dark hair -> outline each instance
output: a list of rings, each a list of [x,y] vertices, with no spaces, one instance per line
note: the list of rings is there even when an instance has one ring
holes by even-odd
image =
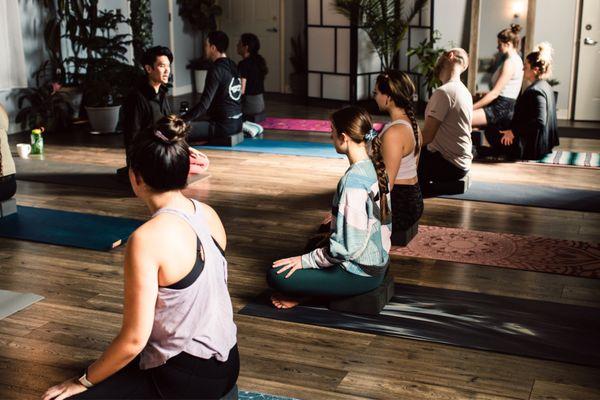
[[[395,70],[389,70],[377,76],[376,85],[379,91],[383,94],[390,96],[396,106],[403,109],[406,113],[410,120],[415,140],[415,148],[414,155],[418,154],[420,149],[419,136],[419,130],[412,101],[416,91],[414,84],[408,75],[403,72]]]
[[[362,108],[355,106],[348,106],[334,112],[330,117],[331,122],[338,134],[344,133],[352,140],[356,143],[367,142],[365,135],[372,132],[373,126],[370,115]],[[380,218],[382,223],[388,218],[389,214],[386,194],[389,193],[389,181],[381,150],[381,141],[378,135],[372,142],[372,150],[371,159],[374,165],[377,175],[380,194]]]
[[[540,79],[546,79],[551,75],[552,53],[553,50],[549,42],[544,42],[537,45],[534,51],[533,51],[526,56],[526,60],[532,68],[538,68],[539,72],[538,77]]]
[[[228,47],[229,43],[229,39],[226,33],[222,31],[213,31],[208,34],[208,40],[209,44],[214,45],[220,53],[225,53]]]
[[[164,46],[156,46],[150,48],[145,51],[142,57],[141,62],[143,66],[149,65],[154,69],[154,64],[157,58],[161,56],[166,56],[171,64],[173,61],[173,55],[169,48]]]
[[[153,127],[139,133],[134,140],[129,151],[130,166],[135,173],[139,174],[147,185],[157,192],[163,192],[182,189],[186,187],[190,165],[188,144],[184,141],[191,127],[176,115],[170,115],[160,119]]]
[[[510,28],[506,28],[499,32],[497,36],[498,40],[503,43],[512,43],[515,49],[518,49],[520,45],[520,38],[518,34],[521,30],[521,26],[517,24],[510,24]]]
[[[268,72],[268,68],[266,64],[266,61],[263,56],[258,53],[260,49],[260,42],[257,36],[251,33],[245,33],[241,35],[240,40],[241,44],[248,47],[248,52],[250,53],[250,57],[255,60],[255,61],[258,66],[261,77],[265,78],[264,77]]]

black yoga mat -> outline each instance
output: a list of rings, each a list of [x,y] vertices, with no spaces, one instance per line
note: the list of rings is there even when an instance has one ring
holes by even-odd
[[[458,195],[448,195],[440,196],[445,198],[506,204],[558,209],[591,212],[600,212],[600,191],[596,191],[576,189],[557,188],[546,186],[515,184],[482,182],[474,180],[466,193]]]
[[[75,164],[33,159],[23,159],[15,158],[17,180],[59,184],[74,186],[89,187],[107,189],[113,189],[133,193],[126,176],[121,182],[118,178],[114,167],[91,164]]]
[[[10,238],[65,246],[107,251],[124,243],[135,229],[144,223],[141,221],[133,219],[69,212],[49,209],[18,206],[18,212],[0,219],[0,237]]]
[[[279,310],[273,307],[264,295],[244,307],[239,313],[249,315],[294,322],[445,344],[469,348],[592,366],[600,366],[600,342],[597,337],[600,332],[600,309],[468,292],[409,285],[396,284],[394,297],[378,316],[359,315],[336,312],[320,306],[300,306],[287,310]]]

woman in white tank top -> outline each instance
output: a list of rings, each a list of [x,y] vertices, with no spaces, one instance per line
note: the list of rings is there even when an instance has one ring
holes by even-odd
[[[418,126],[412,104],[412,100],[415,89],[414,85],[408,76],[400,71],[391,70],[378,76],[373,95],[380,110],[390,114],[391,122],[385,125],[378,138],[373,141],[373,146],[381,146],[383,156],[391,188],[392,222],[392,244],[397,245],[402,232],[414,225],[420,218],[423,212],[423,200],[417,178],[417,166],[422,136]]]
[[[511,24],[510,28],[505,29],[498,33],[498,46],[497,48],[504,60],[495,72],[492,78],[493,88],[473,105],[473,128],[478,128],[491,127],[497,130],[507,129],[511,122],[517,97],[519,96],[522,84],[523,76],[523,63],[521,58],[518,53],[520,42],[520,38],[518,34],[522,28],[516,24]]]

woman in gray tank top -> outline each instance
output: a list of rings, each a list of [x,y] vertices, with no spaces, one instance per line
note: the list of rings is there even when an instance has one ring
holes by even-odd
[[[226,243],[226,236],[220,219],[211,207],[184,197],[181,190],[185,188],[189,169],[189,148],[184,140],[190,128],[183,121],[174,115],[162,119],[155,128],[137,136],[131,148],[129,177],[135,193],[147,206],[154,216],[134,232],[128,241],[125,257],[123,322],[120,332],[103,354],[80,375],[48,389],[42,399],[67,398],[80,399],[167,398],[171,399],[184,398],[204,399],[235,398],[236,382],[239,372],[239,357],[231,302],[227,288],[227,263],[223,254]]]

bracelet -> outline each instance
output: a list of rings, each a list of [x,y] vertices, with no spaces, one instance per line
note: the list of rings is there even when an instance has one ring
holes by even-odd
[[[78,380],[82,385],[88,389],[94,386],[94,384],[87,379],[87,369],[86,369],[83,374]]]

